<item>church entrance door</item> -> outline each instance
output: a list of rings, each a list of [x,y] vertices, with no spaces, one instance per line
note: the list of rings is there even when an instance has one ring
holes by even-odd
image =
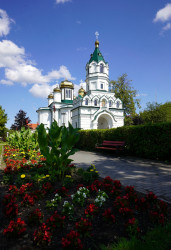
[[[112,121],[111,117],[105,114],[101,115],[98,119],[98,123],[97,128],[100,129],[107,129],[112,128]]]

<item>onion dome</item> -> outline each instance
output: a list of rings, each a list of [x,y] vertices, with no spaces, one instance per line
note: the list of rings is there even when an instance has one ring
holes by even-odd
[[[79,96],[84,97],[86,95],[86,91],[81,87],[78,92]]]
[[[61,90],[57,87],[52,90],[55,92],[61,92]]]
[[[99,47],[99,41],[97,39],[95,42],[95,46],[96,48]]]
[[[106,63],[99,49],[99,42],[97,39],[95,42],[95,49],[93,53],[94,54],[91,54],[89,62],[89,64],[93,61],[97,62],[98,64],[100,61],[104,61],[102,62]]]
[[[74,87],[73,83],[67,80],[65,80],[61,82],[60,87],[61,88],[69,88],[74,89]]]
[[[53,99],[54,97],[52,93],[48,95],[48,99]]]

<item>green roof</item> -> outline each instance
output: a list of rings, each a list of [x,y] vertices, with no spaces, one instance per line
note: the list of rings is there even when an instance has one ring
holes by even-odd
[[[91,57],[89,61],[89,65],[92,61],[98,62],[97,63],[101,61],[104,61],[102,62],[106,63],[98,47],[96,47],[93,53],[92,55],[91,53]]]

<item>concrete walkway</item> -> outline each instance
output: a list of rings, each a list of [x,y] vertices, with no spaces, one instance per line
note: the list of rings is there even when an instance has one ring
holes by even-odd
[[[100,176],[103,177],[109,176],[113,179],[119,179],[123,185],[133,185],[137,191],[141,192],[146,193],[150,191],[154,192],[159,198],[164,200],[171,204],[171,164],[166,164],[155,161],[124,156],[120,157],[116,157],[115,155],[110,154],[102,154],[94,152],[80,151],[72,155],[73,162],[76,166],[84,168],[88,167],[92,164],[94,164],[99,172]]]

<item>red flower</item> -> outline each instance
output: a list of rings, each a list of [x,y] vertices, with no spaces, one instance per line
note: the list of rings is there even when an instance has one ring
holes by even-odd
[[[85,212],[86,215],[91,215],[89,216],[96,214],[98,211],[98,207],[97,207],[93,204],[89,204],[86,209]]]
[[[106,209],[102,215],[104,216],[104,218],[107,222],[111,222],[115,223],[115,217],[112,213],[111,209],[109,208],[107,209]]]
[[[66,238],[62,238],[62,248],[69,249],[79,249],[79,250],[83,248],[82,242],[81,241],[79,237],[80,237],[79,233],[75,231],[72,231],[68,234],[67,234]]]

